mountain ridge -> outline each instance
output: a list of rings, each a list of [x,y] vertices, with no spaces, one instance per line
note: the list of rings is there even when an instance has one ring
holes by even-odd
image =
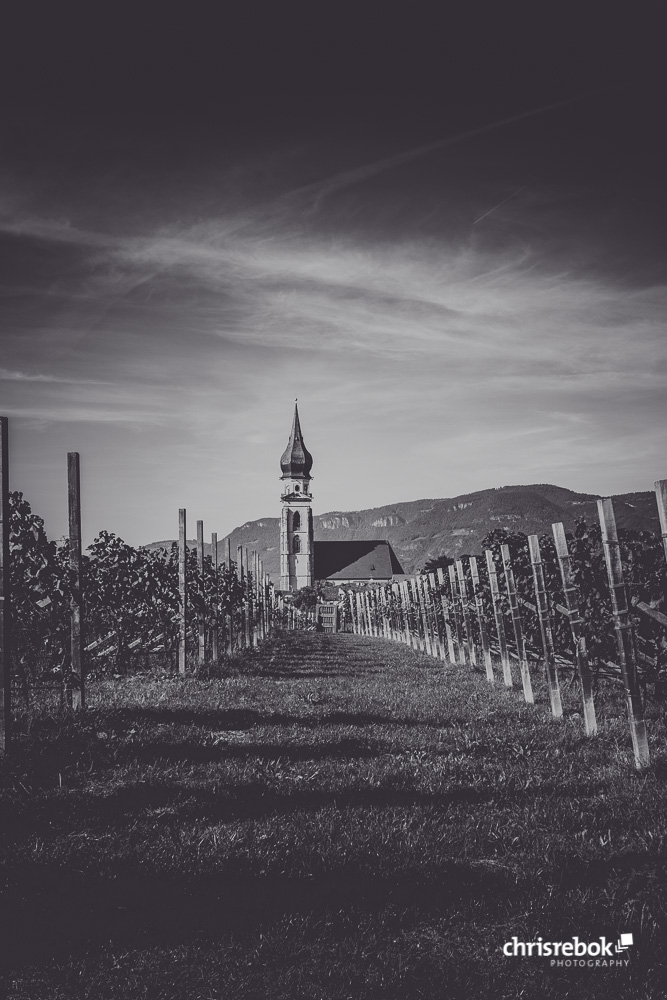
[[[479,552],[482,538],[494,528],[503,527],[528,534],[550,532],[553,521],[562,521],[569,532],[582,516],[590,523],[597,523],[596,493],[579,493],[550,483],[496,487],[448,498],[429,498],[395,503],[360,510],[330,511],[313,517],[315,541],[385,539],[390,542],[405,572],[412,573],[430,559],[445,554],[455,557]],[[279,517],[262,517],[241,525],[218,541],[219,560],[224,561],[227,538],[231,539],[232,557],[235,558],[237,544],[259,552],[265,570],[275,583],[279,577]],[[659,532],[659,521],[654,492],[646,491],[620,494],[613,497],[618,527]],[[152,549],[171,546],[171,540],[146,544],[143,548]],[[210,544],[206,542],[205,551],[210,553]]]

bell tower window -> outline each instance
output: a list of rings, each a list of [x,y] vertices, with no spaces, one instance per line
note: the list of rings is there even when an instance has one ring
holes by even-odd
[[[301,549],[301,543],[300,538],[298,535],[293,538],[293,553],[300,553]]]
[[[295,511],[293,515],[292,524],[292,530],[299,530],[301,527],[301,520],[299,511]]]

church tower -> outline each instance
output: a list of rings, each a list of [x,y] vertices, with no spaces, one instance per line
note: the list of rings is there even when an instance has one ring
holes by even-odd
[[[305,447],[301,430],[297,405],[295,404],[293,423],[288,445],[281,458],[281,467],[283,488],[281,498],[280,561],[280,589],[284,591],[295,591],[301,588],[313,586],[313,538],[312,497],[309,491],[313,458]]]

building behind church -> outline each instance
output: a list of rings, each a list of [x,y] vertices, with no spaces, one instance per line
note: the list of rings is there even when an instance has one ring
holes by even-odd
[[[280,462],[282,484],[280,530],[280,591],[296,591],[326,581],[337,584],[376,582],[387,582],[404,573],[389,542],[385,540],[319,541],[314,539],[312,504],[313,499],[310,488],[313,459],[304,442],[296,403],[290,437]]]

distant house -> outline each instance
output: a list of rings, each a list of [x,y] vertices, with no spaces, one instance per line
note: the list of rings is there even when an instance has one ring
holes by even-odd
[[[281,459],[283,490],[281,498],[280,543],[280,591],[296,591],[304,587],[311,587],[318,581],[337,583],[387,582],[404,573],[388,540],[315,541],[313,536],[312,497],[310,493],[311,471],[313,460],[304,443],[299,420],[298,408],[295,403],[293,423],[289,441]]]
[[[317,582],[326,580],[337,583],[356,583],[368,581],[387,582],[403,574],[402,568],[389,542],[385,540],[353,541],[320,541],[314,540],[314,577]]]

